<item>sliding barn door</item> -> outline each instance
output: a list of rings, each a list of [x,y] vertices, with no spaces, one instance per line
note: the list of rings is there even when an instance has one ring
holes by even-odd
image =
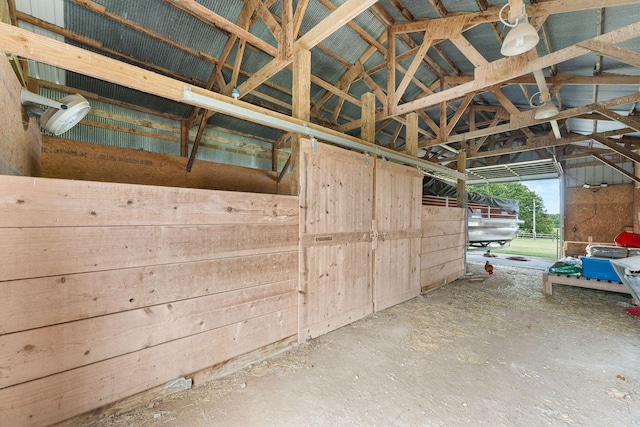
[[[420,295],[420,260],[422,175],[417,169],[388,162],[379,158],[376,162],[375,176],[374,219],[374,252],[374,280],[373,297],[375,312]]]
[[[299,340],[315,337],[364,317],[373,312],[372,297],[372,228],[374,159],[369,160],[362,154],[318,143],[312,148],[308,140],[303,140],[301,144],[300,175],[300,239],[299,322]]]

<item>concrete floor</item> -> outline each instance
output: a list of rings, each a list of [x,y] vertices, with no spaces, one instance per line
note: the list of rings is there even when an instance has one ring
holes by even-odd
[[[479,283],[463,279],[320,337],[273,358],[201,387],[172,395],[127,414],[100,421],[97,426],[502,426],[640,426],[640,319],[624,312],[631,299],[628,295],[561,286],[556,286],[552,297],[542,295],[541,271],[506,266],[497,266],[494,275]],[[468,269],[476,278],[484,274],[481,263],[468,263]]]

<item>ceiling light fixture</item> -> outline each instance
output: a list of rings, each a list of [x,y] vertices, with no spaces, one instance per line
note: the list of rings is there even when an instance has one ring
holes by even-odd
[[[535,28],[529,22],[527,16],[525,6],[523,2],[521,15],[513,21],[509,18],[509,22],[505,21],[502,15],[504,10],[510,4],[508,3],[501,8],[499,15],[500,21],[506,26],[511,27],[503,42],[500,53],[504,56],[515,56],[526,52],[536,46],[539,41],[539,36]]]
[[[87,100],[82,96],[78,94],[67,96],[58,101],[53,100],[28,91],[23,88],[21,91],[21,104],[27,107],[32,106],[43,105],[49,107],[45,112],[38,108],[29,108],[28,111],[40,116],[40,125],[44,130],[57,136],[69,130],[83,119],[89,111],[91,107]]]
[[[559,111],[555,105],[551,102],[551,98],[548,92],[543,95],[539,92],[535,92],[530,98],[529,103],[533,109],[534,107],[536,110],[534,117],[537,120],[544,120],[549,119],[559,114]],[[540,100],[547,98],[540,104],[534,104],[533,99],[536,95],[540,95]]]

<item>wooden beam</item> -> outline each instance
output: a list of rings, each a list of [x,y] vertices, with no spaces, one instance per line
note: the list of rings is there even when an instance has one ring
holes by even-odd
[[[634,118],[626,116],[623,116],[611,110],[600,105],[594,105],[593,110],[605,116],[639,132],[640,132],[640,122]]]
[[[202,104],[184,96],[185,88],[190,89],[192,93],[204,96],[213,100],[227,104],[236,104],[247,110],[251,110],[266,116],[270,116],[295,125],[307,125],[311,128],[339,138],[352,141],[359,144],[368,145],[366,142],[338,131],[288,116],[284,114],[241,101],[235,101],[230,98],[200,87],[188,86],[174,79],[73,46],[11,25],[0,23],[0,51],[41,62],[119,85],[193,106],[202,106]],[[383,147],[375,147],[382,152],[393,152]],[[458,176],[456,171],[446,171],[453,176]]]
[[[415,113],[409,113],[406,117],[406,127],[405,131],[406,137],[406,154],[412,156],[417,157],[418,153],[418,115]]]
[[[361,139],[370,143],[375,143],[375,94],[368,92],[362,95],[362,112]]]
[[[511,122],[503,125],[493,126],[466,133],[453,135],[446,140],[445,143],[459,142],[463,140],[468,140],[494,134],[512,131],[524,127],[526,127],[546,122],[543,120],[536,120],[534,117],[535,111],[530,110],[521,113],[517,116],[511,115]],[[580,115],[589,113],[594,110],[597,105],[605,108],[632,103],[640,100],[640,93],[634,93],[634,94],[612,99],[595,104],[564,110],[559,113],[554,119],[560,120]],[[432,141],[427,145],[440,145],[442,141]]]
[[[459,35],[450,39],[450,40],[461,52],[471,63],[475,67],[487,66],[488,62],[487,60],[461,33]]]
[[[640,68],[640,53],[618,47],[610,43],[606,43],[601,41],[588,40],[577,44],[577,46],[583,47],[599,55],[606,57]]]
[[[457,207],[466,207],[466,197],[465,180],[457,179]],[[467,160],[466,152],[460,151],[457,155],[457,169],[459,173],[466,174],[466,158]]]
[[[398,88],[394,88],[394,91],[390,93],[388,91],[387,96],[392,97],[394,106],[398,104],[409,84],[423,60],[427,52],[433,41],[425,33],[423,42],[416,53],[401,82]],[[396,59],[394,58],[392,66],[395,66]]]
[[[431,19],[417,20],[391,25],[391,31],[397,34],[402,33],[429,31],[430,36],[436,39],[441,39],[450,38],[445,35],[448,27],[463,25],[463,31],[484,23],[499,22],[498,13],[503,5],[489,6],[486,10],[475,13],[455,14],[438,19]],[[534,5],[528,5],[526,9],[528,16],[540,15],[547,14],[552,15],[594,9],[637,4],[637,0],[552,0],[538,3]]]
[[[188,121],[187,119],[183,119],[182,121],[181,119],[181,142],[180,153],[181,157],[186,157],[188,156],[189,134]]]
[[[208,116],[208,111],[202,110],[201,120],[199,124],[197,133],[193,143],[192,148],[186,167],[187,172],[191,172],[192,167],[196,158],[197,152],[205,129]]]
[[[396,85],[396,41],[395,34],[388,30],[386,63],[387,69],[387,94],[388,98],[383,111],[384,112],[389,115],[394,114],[397,108],[397,103],[395,99]]]
[[[597,75],[582,76],[566,73],[559,73],[555,75],[546,77],[545,78],[548,84],[554,87],[560,87],[566,85],[640,85],[640,76],[605,73]],[[520,84],[525,84],[532,85],[537,83],[534,76],[530,74],[515,77],[503,83],[503,85]],[[459,84],[473,81],[474,75],[459,75],[457,76],[444,76],[445,82],[451,84]]]
[[[205,23],[214,25],[232,35],[236,35],[266,53],[274,57],[278,57],[278,49],[254,35],[243,28],[229,21],[208,8],[200,4],[194,0],[163,0],[167,3],[179,9],[198,20]]]
[[[475,93],[469,93],[464,99],[461,103],[459,107],[457,112],[451,118],[447,124],[446,135],[442,137],[445,139],[450,134],[455,126],[467,109],[469,105],[473,100]]]
[[[505,148],[486,150],[488,151],[479,151],[468,157],[472,158],[483,158],[499,156],[503,155],[549,147],[559,146],[572,144],[578,142],[588,141],[594,139],[594,134],[589,135],[573,134],[568,134],[559,139],[552,135],[548,135],[527,140],[524,145],[516,146],[510,146]],[[622,133],[628,133],[628,130],[624,129],[622,130],[603,132],[595,135],[604,138],[620,135]]]
[[[300,47],[309,50],[317,45],[334,32],[349,22],[358,15],[377,2],[379,0],[346,0],[343,4],[304,35],[295,42]]]
[[[636,177],[634,174],[627,171],[615,163],[603,157],[601,154],[591,153],[592,156],[597,159],[601,162],[609,166],[613,169],[630,179],[636,182],[636,183],[640,183],[640,177]]]
[[[409,102],[398,107],[394,115],[402,115],[409,112],[434,106],[440,103],[459,98],[472,91],[479,91],[496,84],[508,81],[516,77],[533,72],[550,66],[588,53],[588,49],[574,45],[528,62],[521,56],[504,58],[493,62],[484,67],[476,67],[476,79],[426,97]],[[591,40],[610,42],[619,42],[640,36],[640,21],[595,38]]]
[[[294,32],[294,18],[292,0],[282,0],[282,27],[281,36],[279,39],[279,49],[281,58],[291,58],[294,53],[293,49],[296,32]],[[256,0],[257,2],[262,4],[261,0]]]
[[[295,118],[308,121],[310,117],[310,87],[311,65],[311,52],[297,47],[294,52],[293,92],[292,105],[292,116]],[[300,148],[299,135],[293,135],[291,145],[291,154],[290,158],[291,162],[292,181],[291,186],[292,195],[299,195],[300,171],[299,159],[300,155]]]
[[[606,146],[621,155],[631,160],[635,163],[640,163],[640,155],[620,145],[616,142],[612,140],[606,138],[599,135],[592,135],[592,139]]]
[[[280,40],[282,28],[266,5],[260,0],[242,0],[246,3],[250,3],[254,8],[255,12],[263,21],[267,29],[269,30],[276,40]]]

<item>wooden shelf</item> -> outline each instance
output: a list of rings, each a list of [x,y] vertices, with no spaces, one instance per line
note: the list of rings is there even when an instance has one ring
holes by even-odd
[[[551,274],[545,272],[543,275],[543,292],[547,295],[552,295],[552,288],[554,284],[558,284],[579,287],[616,292],[630,294],[627,288],[620,282],[592,279],[581,277]]]

